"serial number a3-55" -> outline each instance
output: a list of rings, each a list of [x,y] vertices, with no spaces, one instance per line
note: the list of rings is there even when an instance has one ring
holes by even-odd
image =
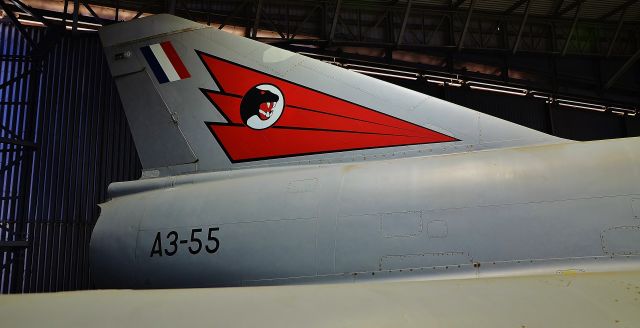
[[[199,254],[203,250],[210,254],[216,253],[219,249],[220,243],[219,239],[214,236],[214,232],[219,231],[219,227],[209,227],[205,242],[199,235],[203,232],[203,228],[195,228],[191,229],[190,239],[181,239],[179,233],[176,231],[169,231],[164,238],[161,232],[157,232],[150,254],[150,257],[167,255],[165,256],[173,256],[181,249],[187,248],[188,252],[193,255]]]

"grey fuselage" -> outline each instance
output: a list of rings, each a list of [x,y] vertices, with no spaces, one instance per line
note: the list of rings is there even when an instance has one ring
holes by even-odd
[[[640,138],[589,142],[571,142],[443,155],[335,164],[264,168],[182,175],[113,184],[110,189],[111,200],[101,205],[102,211],[91,241],[92,272],[98,288],[153,288],[264,285],[365,281],[384,279],[431,279],[456,276],[466,277],[527,274],[534,272],[594,271],[604,267],[638,267],[640,248]]]

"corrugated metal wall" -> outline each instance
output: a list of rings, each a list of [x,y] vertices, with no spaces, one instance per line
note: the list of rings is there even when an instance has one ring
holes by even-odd
[[[25,198],[20,196],[27,194],[24,189],[26,185],[23,180],[29,170],[22,162],[31,162],[33,147],[2,142],[0,146],[0,180],[2,184],[0,192],[0,254],[0,293],[5,293],[11,290],[16,290],[15,286],[17,282],[17,263],[20,259],[19,253],[9,251],[11,245],[16,249],[20,240],[25,240],[22,229],[16,218],[25,214],[20,210],[24,208]],[[37,74],[30,76],[29,72],[33,66],[26,56],[28,49],[27,41],[19,35],[18,31],[0,24],[0,43],[1,47],[0,76],[0,137],[4,140],[26,140],[28,130],[34,131],[25,123],[29,116],[28,103],[31,78],[37,78]]]
[[[0,203],[0,244],[18,240],[28,240],[30,245],[24,250],[15,252],[0,248],[0,293],[72,290],[91,288],[88,261],[88,245],[90,234],[99,212],[96,204],[105,200],[106,188],[110,182],[137,179],[141,168],[117,93],[96,34],[85,34],[73,37],[66,35],[46,58],[36,83],[30,84],[29,78],[21,79],[0,90],[0,115],[3,126],[0,138],[28,139],[31,126],[38,148],[32,151],[21,146],[4,144],[0,146],[0,182],[3,188]],[[390,80],[395,83],[542,131],[573,139],[583,140],[640,135],[639,118],[618,117],[611,114],[560,109],[528,98],[474,91],[462,88],[447,88]],[[29,52],[26,43],[12,26],[0,23],[0,43],[2,47],[0,85],[28,70],[31,64],[22,57]],[[28,124],[30,98],[38,101],[32,104],[35,109],[34,125]],[[43,30],[30,30],[36,40],[42,37]]]
[[[6,124],[22,138],[28,128],[24,123],[27,115],[26,96],[37,97],[34,131],[37,149],[33,151],[34,161],[19,160],[28,152],[23,147],[3,145],[0,160],[2,167],[0,180],[3,184],[0,214],[0,242],[25,239],[31,244],[23,251],[1,253],[2,273],[0,284],[0,293],[72,290],[91,288],[88,261],[88,245],[91,231],[99,213],[97,204],[105,200],[107,186],[110,182],[137,179],[140,174],[141,168],[115,86],[108,70],[100,44],[96,34],[82,34],[74,37],[65,36],[44,60],[37,90],[29,90],[29,82],[21,81],[2,90],[2,123]],[[0,23],[0,33],[3,55],[25,55],[28,49],[23,39],[12,26]],[[22,62],[3,60],[0,84],[19,73],[24,66]],[[26,210],[20,216],[20,203],[13,200],[17,192],[28,195]],[[27,190],[18,190],[22,171],[31,174]],[[31,31],[37,39],[44,30],[36,29]],[[21,222],[27,236],[20,236]],[[1,137],[12,137],[4,130]]]

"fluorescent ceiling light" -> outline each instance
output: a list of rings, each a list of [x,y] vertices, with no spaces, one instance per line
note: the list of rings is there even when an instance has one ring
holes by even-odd
[[[25,19],[19,18],[18,19],[19,22],[24,24],[29,25],[41,26],[41,27],[45,26],[44,24],[38,21]]]
[[[591,110],[600,111],[598,112],[603,112],[606,110],[603,108],[591,107],[574,104],[562,102],[560,101],[557,103],[561,106],[576,108]]]
[[[480,85],[488,88],[492,88],[507,89],[511,91],[516,91],[525,92],[526,94],[527,90],[525,89],[507,86],[500,85],[487,83],[474,81],[470,81],[469,83],[475,85]]]
[[[476,89],[480,90],[487,91],[502,93],[516,95],[521,96],[525,96],[526,94],[526,90],[519,91],[519,92],[507,90],[498,89],[471,85],[470,86],[471,89]]]
[[[427,79],[427,82],[436,83],[434,84],[444,85],[445,83],[444,81],[440,81],[436,80]]]
[[[101,24],[93,23],[81,21],[79,19],[78,23],[80,24],[92,26],[100,27],[103,25]],[[45,18],[50,20],[59,21],[63,21],[63,19],[55,17],[47,16],[42,16]],[[67,22],[71,23],[72,22],[71,20],[67,20]]]
[[[397,78],[412,80],[416,80],[418,78],[414,77],[411,77],[399,75],[391,74],[376,72],[367,71],[354,69],[348,69],[355,72],[366,74],[369,75],[375,75],[392,77]]]
[[[412,75],[417,77],[419,75],[416,73],[398,70],[384,68],[368,66],[364,65],[352,64],[345,64],[345,66],[350,67],[365,68],[384,71],[389,72],[404,74]]]
[[[79,31],[89,31],[94,32],[98,30],[94,29],[80,27],[75,28]],[[65,26],[67,30],[72,30],[73,28],[73,26],[69,25],[67,25]]]

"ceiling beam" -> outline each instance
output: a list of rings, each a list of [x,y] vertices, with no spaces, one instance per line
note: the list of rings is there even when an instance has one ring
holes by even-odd
[[[566,53],[568,49],[568,47],[573,36],[579,17],[580,14],[582,10],[582,3],[581,1],[575,12],[573,21],[569,34],[565,43],[562,50],[561,54],[563,57]]]
[[[369,27],[365,31],[363,35],[366,40],[366,37],[373,29],[378,28],[378,27],[382,22],[383,21],[388,18],[388,12],[386,11],[380,15],[373,26]]]
[[[233,11],[232,13],[231,13],[227,16],[219,27],[218,29],[223,29],[232,18],[239,13],[249,1],[250,0],[245,0],[237,6]]]
[[[625,74],[635,63],[639,58],[640,60],[640,49],[638,49],[622,66],[608,81],[605,85],[603,89],[608,89],[613,86],[619,78]]]
[[[579,10],[583,3],[584,3],[588,0],[576,0],[575,2],[561,9],[557,12],[556,16],[561,16],[577,7],[576,12]]]
[[[41,15],[35,11],[29,6],[23,3],[19,0],[11,0],[12,3],[19,9],[42,23],[47,26],[51,23],[46,19]],[[3,3],[4,0],[2,0]]]
[[[261,16],[264,16],[272,27],[272,31],[275,31],[279,35],[281,39],[287,39],[286,35],[283,32],[280,28],[275,22],[269,15],[266,10],[262,10],[262,12]]]
[[[606,57],[610,57],[611,54],[613,50],[614,45],[617,39],[621,29],[624,22],[624,16],[626,12],[626,9],[621,12],[619,20],[616,29],[615,33],[609,45]]]
[[[457,48],[459,52],[462,49],[470,21],[474,7],[477,1],[478,0],[471,0],[468,11],[464,26],[459,40]]]
[[[78,24],[79,16],[79,9],[80,5],[79,0],[74,0],[73,16],[72,23],[72,31],[73,33],[77,33]]]
[[[523,18],[518,32],[517,37],[512,50],[512,54],[516,54],[517,51],[520,43],[521,39],[527,20],[530,10],[531,6],[531,2],[534,0],[528,0],[526,4],[526,5]]]
[[[337,0],[331,27],[329,37],[329,42],[332,42],[334,39],[336,29],[339,15],[340,15],[340,9],[342,2],[342,0]]]
[[[398,46],[402,41],[410,11],[411,9],[412,0],[408,0],[407,3],[400,31],[396,41],[396,46]]]
[[[513,5],[503,12],[503,15],[509,15],[519,8],[520,7],[526,2],[528,2],[528,0],[520,0],[516,2]]]
[[[102,21],[102,19],[93,9],[88,3],[88,0],[83,0],[82,3],[82,4],[89,12],[92,16],[101,21]]]
[[[132,19],[133,21],[133,19],[137,19],[141,17],[142,15],[143,13],[144,15],[144,12],[141,8],[141,11],[140,9]]]
[[[35,49],[36,45],[34,41],[31,37],[26,31],[22,25],[19,21],[13,10],[8,5],[4,3],[4,0],[0,0],[0,7],[5,13],[14,26],[31,47],[31,49]],[[2,84],[3,86],[6,82]],[[2,87],[0,85],[0,90]]]
[[[257,1],[255,17],[254,22],[253,28],[251,32],[251,38],[255,39],[257,35],[257,31],[259,26],[261,10],[262,10],[262,6],[263,0],[259,0]]]
[[[638,2],[640,0],[628,0],[623,4],[617,7],[606,13],[598,18],[599,20],[603,20],[608,18],[612,16],[621,11],[624,11],[629,7],[634,4]]]
[[[316,10],[320,8],[320,4],[316,4],[307,14],[305,17],[301,22],[297,24],[293,32],[290,37],[290,39],[294,39],[298,32],[300,28],[304,26],[304,25],[311,17],[315,12]]]
[[[564,3],[564,0],[555,0],[551,8],[551,12],[548,14],[551,16],[557,16],[557,15],[561,8]]]
[[[457,0],[456,2],[452,4],[452,8],[457,8],[465,2],[467,0]],[[472,1],[474,0],[470,0]]]

